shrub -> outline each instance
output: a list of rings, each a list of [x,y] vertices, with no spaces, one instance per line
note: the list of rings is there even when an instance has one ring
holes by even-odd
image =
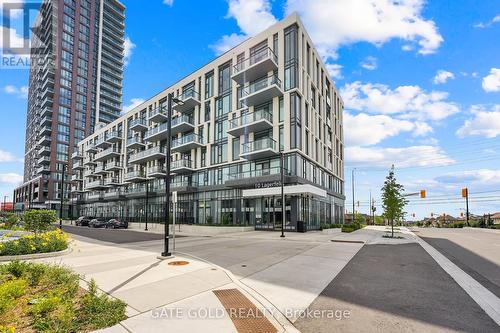
[[[341,224],[321,224],[320,228],[321,230],[328,229],[341,228],[344,226]]]
[[[52,224],[57,221],[57,217],[55,211],[49,210],[29,210],[24,213],[23,216],[24,225],[26,230],[36,233],[49,230]]]
[[[21,278],[17,280],[13,280],[5,282],[0,285],[0,314],[4,313],[8,308],[12,307],[15,299],[20,298],[24,294],[27,287],[27,282]]]
[[[68,235],[57,228],[56,230],[39,234],[23,236],[18,239],[0,243],[0,256],[11,255],[21,255],[39,253],[46,253],[60,251],[67,249],[68,245]]]
[[[342,226],[342,232],[352,232],[356,230],[361,229],[363,226],[359,223],[356,222],[351,224],[346,224]]]

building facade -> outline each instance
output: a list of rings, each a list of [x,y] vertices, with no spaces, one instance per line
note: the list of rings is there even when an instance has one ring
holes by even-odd
[[[181,223],[247,225],[266,230],[281,229],[280,149],[284,152],[286,208],[286,230],[296,230],[297,221],[304,221],[309,229],[317,229],[324,223],[342,223],[344,210],[343,103],[307,33],[297,15],[293,14],[254,37],[247,40],[181,80],[80,142],[73,156],[73,200],[79,207],[78,214],[98,217],[121,218],[130,221],[164,222],[165,184],[165,147],[169,134],[172,138],[171,155],[171,173],[168,178],[171,184],[170,200],[174,199],[176,221]],[[170,134],[167,129],[167,98],[171,92],[180,102],[174,104]]]
[[[14,191],[14,200],[17,209],[38,208],[47,208],[56,209],[60,202],[63,167],[66,171],[65,180],[64,199],[69,201],[70,195],[69,181],[72,170],[71,156],[80,141],[92,133],[99,127],[112,122],[120,116],[122,105],[122,90],[124,51],[124,7],[118,0],[44,0],[41,5],[39,13],[34,24],[34,33],[31,42],[31,59],[25,148],[24,183]],[[69,214],[69,208],[66,204],[65,214]]]

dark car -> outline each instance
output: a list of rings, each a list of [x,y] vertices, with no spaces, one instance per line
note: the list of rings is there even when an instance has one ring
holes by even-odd
[[[95,218],[90,221],[88,225],[90,227],[97,228],[106,227],[106,219],[105,219],[101,217],[99,218]]]
[[[121,219],[111,219],[107,222],[106,227],[107,228],[111,228],[115,229],[118,228],[122,228],[127,229],[128,227],[128,222],[120,220]]]
[[[85,216],[81,216],[75,221],[76,226],[89,226],[89,224],[92,219],[91,217]]]

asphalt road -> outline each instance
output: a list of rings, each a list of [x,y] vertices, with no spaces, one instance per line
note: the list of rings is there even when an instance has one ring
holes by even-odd
[[[332,310],[349,311],[349,318],[344,317],[340,320],[322,317],[299,318],[294,325],[303,333],[343,332],[440,332],[447,330],[470,332],[499,332],[499,327],[434,260],[417,244],[404,244],[402,245],[365,245],[334,280],[329,284],[310,306],[309,310]]]
[[[154,233],[140,232],[130,230],[116,229],[94,228],[64,225],[63,230],[71,234],[82,237],[95,240],[119,244],[132,243],[150,241],[163,239],[163,235]]]
[[[500,297],[500,231],[485,230],[468,228],[462,229],[418,228],[416,234],[418,235],[450,260],[468,274],[497,296]]]

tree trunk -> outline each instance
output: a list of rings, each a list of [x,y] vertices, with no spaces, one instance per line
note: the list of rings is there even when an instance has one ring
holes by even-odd
[[[391,218],[391,238],[394,238],[394,220],[395,219]]]

